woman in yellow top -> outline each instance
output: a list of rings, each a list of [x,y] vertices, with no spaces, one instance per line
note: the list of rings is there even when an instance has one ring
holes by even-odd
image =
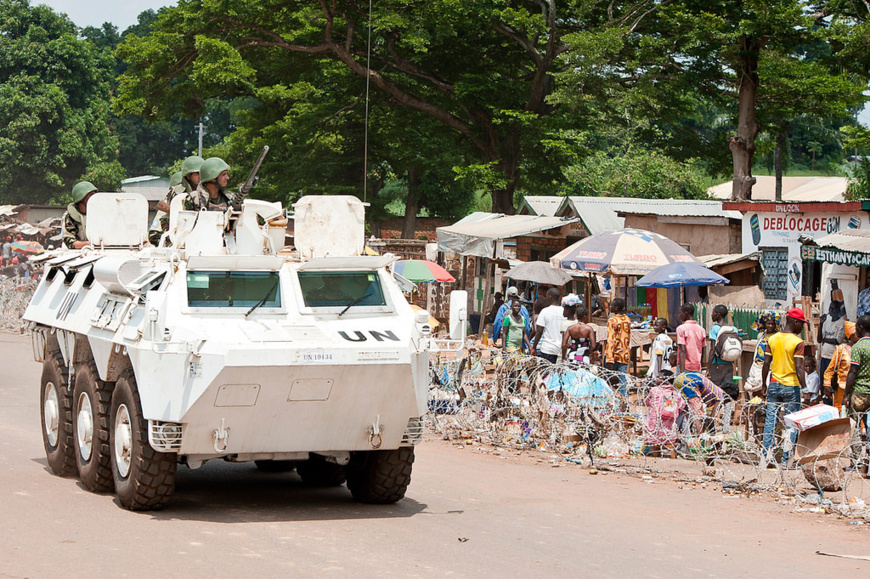
[[[847,321],[845,323],[845,334],[847,341],[837,345],[829,363],[824,373],[824,385],[823,396],[830,397],[835,378],[836,380],[836,389],[833,400],[834,406],[839,410],[841,409],[843,396],[846,380],[851,364],[851,348],[853,344],[857,342],[857,335],[855,331],[855,323]]]

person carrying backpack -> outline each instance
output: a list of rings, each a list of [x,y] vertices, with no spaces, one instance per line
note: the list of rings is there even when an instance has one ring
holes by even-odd
[[[734,363],[742,353],[742,343],[737,330],[734,326],[726,325],[728,310],[726,306],[719,304],[713,308],[711,316],[713,324],[710,329],[709,336],[711,344],[708,361],[708,375],[711,381],[718,386],[728,397],[723,406],[723,423],[726,431],[730,430],[730,424],[734,401],[739,397],[739,390],[733,381],[733,373]]]

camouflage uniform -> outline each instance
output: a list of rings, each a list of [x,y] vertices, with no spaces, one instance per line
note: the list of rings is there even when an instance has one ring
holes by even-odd
[[[169,208],[174,197],[182,193],[189,193],[196,188],[189,179],[191,174],[199,172],[203,159],[198,156],[191,156],[184,160],[181,170],[173,174],[170,178],[170,187],[168,192],[161,204],[165,204]],[[169,222],[168,208],[166,211],[158,210],[149,230],[149,242],[153,245],[158,245],[161,237],[168,230]]]
[[[231,205],[231,198],[223,191],[220,192],[215,200],[211,199],[207,190],[201,183],[194,192],[188,194],[184,199],[183,210],[190,211],[198,211],[202,210],[215,211],[226,211]]]
[[[158,210],[149,230],[149,242],[153,245],[157,245],[163,233],[168,230],[169,222],[169,213]],[[188,180],[184,177],[181,184],[171,187],[163,201],[166,205],[170,205],[173,198],[178,195],[184,193],[188,193],[193,190]]]
[[[69,204],[62,220],[62,243],[68,248],[73,249],[75,241],[87,241],[86,232],[86,216],[81,214],[75,206],[75,204]]]

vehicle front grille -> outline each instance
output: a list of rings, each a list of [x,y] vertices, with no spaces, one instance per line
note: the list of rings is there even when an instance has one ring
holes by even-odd
[[[180,451],[182,443],[183,432],[183,428],[182,424],[168,422],[149,420],[149,444],[156,450],[160,452],[175,452]]]
[[[425,429],[423,419],[419,417],[415,417],[410,419],[406,427],[401,443],[402,446],[416,445],[422,441]]]

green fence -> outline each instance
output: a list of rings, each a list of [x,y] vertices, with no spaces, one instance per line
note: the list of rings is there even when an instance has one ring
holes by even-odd
[[[729,313],[733,318],[733,323],[741,332],[743,338],[753,340],[757,339],[758,332],[752,328],[752,324],[760,314],[769,309],[760,309],[728,306]],[[707,330],[709,330],[708,325],[709,313],[716,304],[709,304],[699,303],[695,304],[695,320]]]

